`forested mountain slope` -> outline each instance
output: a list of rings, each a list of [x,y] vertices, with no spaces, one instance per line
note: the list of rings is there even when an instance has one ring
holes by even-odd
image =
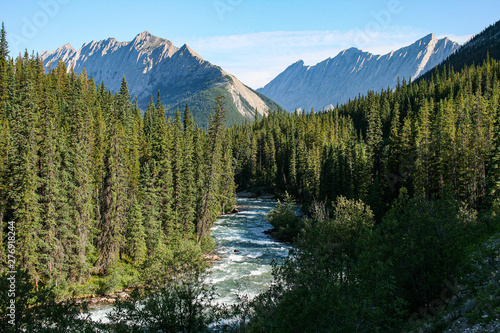
[[[422,76],[424,78],[429,79],[432,75],[442,71],[445,68],[452,68],[457,71],[458,71],[467,66],[471,66],[473,64],[480,65],[488,56],[493,59],[500,60],[500,21],[498,21],[470,39],[470,40],[447,58],[433,70]]]
[[[43,52],[41,56],[47,70],[56,67],[59,61],[64,61],[68,70],[72,68],[79,74],[85,69],[86,75],[93,78],[96,83],[102,82],[114,92],[119,92],[121,79],[125,76],[132,96],[137,96],[140,110],[145,110],[151,95],[155,96],[160,91],[162,101],[165,105],[165,113],[172,118],[177,108],[183,110],[187,102],[192,107],[194,122],[207,129],[214,99],[221,93],[226,97],[227,119],[228,124],[240,123],[254,118],[256,108],[261,115],[268,113],[269,109],[278,107],[274,102],[247,87],[233,76],[202,58],[186,44],[179,49],[168,40],[153,35],[146,31],[139,34],[130,42],[120,42],[113,38],[84,44],[79,50],[75,50],[69,43],[51,52]]]
[[[94,81],[83,73],[68,71],[62,62],[52,71],[45,73],[42,60],[27,56],[11,59],[2,52],[0,60],[0,196],[0,249],[1,273],[5,273],[7,256],[11,247],[15,245],[16,259],[10,270],[26,271],[36,288],[55,287],[59,296],[82,292],[106,292],[133,282],[142,271],[153,277],[155,270],[164,277],[167,271],[190,264],[201,262],[202,249],[210,250],[209,227],[220,213],[231,211],[235,205],[235,191],[230,143],[224,132],[225,109],[222,95],[213,101],[214,115],[206,132],[194,124],[191,112],[186,106],[182,122],[180,111],[168,122],[161,101],[151,99],[143,117],[136,102],[132,104],[126,81],[122,81],[118,92],[114,95],[102,84],[96,88]],[[8,247],[5,236],[8,230],[15,231],[15,242]],[[12,230],[6,228],[7,221],[13,224]]]

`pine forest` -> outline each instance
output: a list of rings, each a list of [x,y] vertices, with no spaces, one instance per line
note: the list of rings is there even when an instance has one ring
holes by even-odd
[[[236,207],[230,141],[224,130],[224,101],[222,97],[214,101],[214,114],[207,132],[194,125],[188,106],[173,119],[166,120],[160,97],[151,100],[143,116],[129,94],[125,77],[119,93],[113,94],[102,84],[97,85],[84,74],[77,75],[62,63],[47,75],[38,57],[26,55],[15,59],[8,58],[4,47],[0,59],[1,133],[0,219],[4,223],[1,240],[5,240],[6,221],[15,221],[17,258],[19,266],[24,268],[35,286],[55,286],[62,292],[76,285],[85,285],[93,275],[106,276],[114,272],[141,267],[153,267],[153,262],[172,261],[182,252],[194,257],[210,244],[209,227],[220,213],[232,211]],[[0,260],[7,261],[7,249],[5,241],[0,248]]]

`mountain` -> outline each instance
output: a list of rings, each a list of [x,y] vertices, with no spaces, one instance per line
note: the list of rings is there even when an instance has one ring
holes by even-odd
[[[370,90],[377,91],[389,87],[394,88],[397,84],[398,78],[413,79],[431,69],[456,50],[460,46],[447,38],[437,39],[435,35],[430,34],[410,45],[384,55],[376,55],[354,48],[346,49],[333,58],[329,58],[313,66],[306,66],[302,60],[291,65],[265,86],[256,90],[267,96],[281,105],[288,110],[299,108],[306,108],[322,109],[326,106],[330,107],[338,103],[341,104]]]
[[[428,79],[437,71],[441,72],[445,66],[448,68],[452,67],[455,71],[459,71],[463,68],[472,64],[481,65],[488,56],[493,59],[500,60],[500,21],[498,21],[473,37],[466,43],[431,71],[428,72],[419,78]]]
[[[46,70],[56,67],[60,59],[64,61],[69,70],[72,66],[77,73],[81,73],[84,68],[97,84],[102,82],[114,92],[119,91],[122,78],[125,75],[131,95],[137,97],[140,108],[144,111],[152,94],[156,101],[157,92],[160,91],[161,99],[166,108],[166,115],[172,115],[178,107],[182,112],[187,102],[192,112],[195,122],[202,126],[207,126],[216,96],[223,94],[226,98],[226,107],[229,111],[227,117],[227,124],[239,123],[247,119],[254,119],[256,108],[261,115],[268,113],[269,109],[279,108],[277,104],[246,86],[229,73],[203,59],[186,44],[179,48],[172,44],[169,40],[157,37],[146,31],[139,34],[131,42],[120,42],[114,38],[86,43],[77,51],[69,43],[52,52],[45,51],[41,54]]]

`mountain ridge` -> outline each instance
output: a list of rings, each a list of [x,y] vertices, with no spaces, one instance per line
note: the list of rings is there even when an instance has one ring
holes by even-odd
[[[438,39],[434,34],[429,34],[407,46],[383,55],[377,55],[352,47],[339,52],[335,57],[326,59],[312,66],[305,65],[303,60],[299,60],[288,67],[265,86],[257,90],[289,110],[301,108],[308,108],[321,109],[328,105],[342,104],[353,98],[370,90],[378,90],[396,86],[398,78],[413,79],[431,69],[459,47],[458,43],[454,42],[447,38]]]
[[[74,68],[77,73],[81,73],[85,67],[88,75],[92,77],[96,83],[104,82],[113,92],[119,91],[122,78],[126,78],[131,96],[137,96],[140,109],[145,110],[151,95],[155,96],[159,91],[168,116],[172,115],[177,108],[183,108],[188,103],[195,103],[198,108],[192,110],[194,119],[199,125],[206,126],[212,111],[214,96],[221,94],[226,97],[226,106],[228,110],[228,124],[240,123],[255,118],[255,109],[261,116],[268,113],[270,109],[278,108],[278,105],[242,83],[235,77],[221,68],[205,60],[185,43],[179,48],[167,39],[155,36],[147,30],[138,34],[130,42],[121,42],[111,37],[107,39],[85,43],[77,50],[68,43],[51,52],[45,51],[40,55],[48,72],[56,66],[60,60],[64,61],[68,69]],[[203,96],[202,101],[193,100],[194,96]]]
[[[419,79],[429,79],[436,74],[443,71],[445,67],[452,68],[456,71],[459,71],[464,68],[473,64],[480,65],[489,57],[493,59],[500,59],[500,20],[489,26],[479,33],[473,36],[473,37],[457,50],[451,54],[432,70],[419,77]]]

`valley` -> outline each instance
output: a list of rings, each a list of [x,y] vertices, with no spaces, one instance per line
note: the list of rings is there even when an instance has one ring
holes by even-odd
[[[351,47],[311,67],[298,60],[261,89],[253,90],[217,65],[208,62],[186,44],[178,48],[170,41],[145,31],[127,43],[111,38],[84,43],[78,50],[67,44],[51,52],[11,57],[3,23],[0,38],[0,284],[8,296],[0,298],[0,330],[8,332],[398,332],[491,331],[499,328],[500,287],[498,282],[500,217],[500,62],[497,53],[500,26],[498,22],[477,33],[464,45],[429,34],[409,45],[380,56]],[[129,297],[118,297],[111,307],[97,312],[79,299],[83,295],[109,295],[125,288],[132,290]]]

